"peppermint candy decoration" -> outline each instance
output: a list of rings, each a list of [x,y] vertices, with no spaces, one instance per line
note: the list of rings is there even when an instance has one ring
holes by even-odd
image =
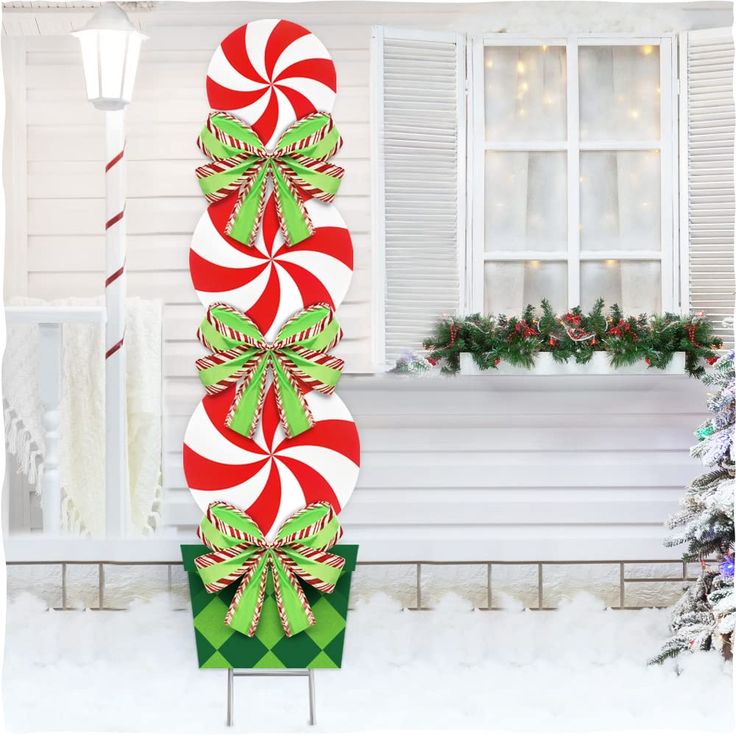
[[[267,19],[249,23],[235,30],[222,41],[211,59],[207,76],[207,92],[210,108],[230,112],[252,126],[267,148],[271,148],[280,134],[289,124],[314,112],[331,112],[336,94],[336,76],[335,67],[329,53],[320,40],[305,28],[289,21],[276,19]]]
[[[360,461],[359,438],[353,419],[342,401],[334,395],[328,398],[312,392],[307,397],[315,422],[311,430],[293,438],[287,438],[280,425],[273,386],[266,393],[261,424],[252,440],[226,428],[225,417],[233,399],[234,389],[202,400],[191,417],[184,439],[183,463],[186,480],[195,501],[204,512],[212,501],[225,501],[245,511],[269,538],[292,513],[311,503],[327,500],[338,514],[349,498],[357,482]]]
[[[286,245],[278,223],[275,199],[271,194],[265,208],[262,227],[253,248],[247,247],[225,234],[229,214],[226,202],[210,205],[200,220],[193,235],[190,253],[190,273],[198,298],[204,306],[222,301],[247,313],[268,340],[272,340],[281,325],[295,313],[312,304],[325,303],[336,309],[346,295],[352,277],[353,251],[350,235],[341,216],[334,206],[311,200],[305,204],[315,229],[312,236],[292,246]]]

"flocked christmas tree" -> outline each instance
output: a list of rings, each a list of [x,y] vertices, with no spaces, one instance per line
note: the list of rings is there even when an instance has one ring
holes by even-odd
[[[685,561],[699,561],[701,565],[700,575],[673,608],[671,624],[672,635],[652,662],[660,663],[683,652],[714,649],[731,658],[732,636],[736,619],[736,595],[734,588],[734,458],[733,442],[734,422],[734,352],[730,351],[714,364],[713,371],[702,379],[709,386],[708,407],[713,413],[713,417],[700,426],[696,432],[699,442],[692,448],[692,455],[700,459],[709,470],[692,482],[678,512],[669,521],[669,527],[677,531],[666,541],[667,546],[686,545]]]

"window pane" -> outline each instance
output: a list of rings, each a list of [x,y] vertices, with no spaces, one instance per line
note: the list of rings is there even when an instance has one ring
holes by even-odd
[[[486,140],[491,141],[542,141],[566,139],[566,55],[564,47],[542,46],[521,47],[495,46],[485,48],[485,108]]]
[[[579,48],[580,114],[580,140],[658,140],[660,136],[660,106],[659,47],[650,45],[636,46],[583,46]]]
[[[485,314],[496,314],[519,315],[528,303],[538,305],[543,298],[547,298],[555,310],[562,311],[567,307],[567,264],[563,262],[528,261],[518,262],[489,262],[485,264],[484,304]]]
[[[533,250],[567,252],[567,180],[566,157],[565,152],[509,152],[487,151],[486,156],[485,181],[485,251],[514,251]]]
[[[661,313],[661,266],[659,261],[630,261],[607,260],[581,262],[581,287],[582,305],[584,309],[590,309],[598,298],[602,297],[609,306],[617,302],[627,314],[652,313]]]
[[[623,151],[618,152],[581,152],[580,161],[581,249],[595,251],[638,250],[660,250],[660,157],[658,151]]]

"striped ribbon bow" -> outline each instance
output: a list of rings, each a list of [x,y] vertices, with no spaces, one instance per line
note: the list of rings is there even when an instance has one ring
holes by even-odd
[[[226,502],[212,502],[199,525],[198,538],[213,551],[195,559],[195,565],[207,591],[214,594],[240,580],[225,617],[225,624],[249,637],[255,634],[262,612],[269,572],[272,578],[274,595],[283,629],[289,637],[315,624],[315,618],[297,577],[326,594],[333,592],[345,563],[344,558],[327,552],[342,537],[342,529],[330,504],[325,502],[314,503],[295,513],[282,524],[273,542],[267,542],[257,525],[246,513]]]
[[[343,168],[326,162],[341,148],[342,140],[330,114],[314,113],[295,122],[283,133],[272,152],[268,152],[252,128],[235,117],[223,112],[210,113],[198,139],[198,146],[213,162],[197,168],[196,173],[202,190],[209,203],[233,197],[233,207],[226,226],[226,234],[250,247],[254,245],[265,204],[268,179],[272,179],[279,222],[287,245],[299,243],[313,234],[314,228],[304,203],[312,197],[329,203],[334,199],[344,172]]]
[[[326,304],[313,305],[294,315],[282,326],[273,343],[267,342],[254,322],[243,313],[226,304],[216,303],[210,306],[197,334],[198,338],[213,354],[196,360],[200,378],[208,394],[217,394],[237,384],[235,396],[226,418],[227,426],[242,435],[252,438],[263,407],[269,372],[273,375],[276,402],[281,423],[287,436],[294,437],[310,428],[315,421],[303,394],[313,389],[327,395],[334,391],[345,362],[324,352],[335,346],[342,337],[342,331],[332,309]]]

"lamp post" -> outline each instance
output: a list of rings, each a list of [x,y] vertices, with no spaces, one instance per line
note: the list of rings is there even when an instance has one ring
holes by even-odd
[[[129,514],[128,466],[127,459],[125,312],[126,283],[125,266],[126,249],[125,196],[125,163],[124,108],[130,102],[141,45],[146,37],[137,31],[123,10],[115,2],[104,2],[83,29],[72,33],[80,40],[87,95],[88,99],[96,108],[105,112],[106,143],[105,172],[106,203],[105,226],[106,240],[105,303],[106,311],[105,344],[105,387],[106,467],[105,474],[106,532],[108,537],[123,536],[126,530]]]

